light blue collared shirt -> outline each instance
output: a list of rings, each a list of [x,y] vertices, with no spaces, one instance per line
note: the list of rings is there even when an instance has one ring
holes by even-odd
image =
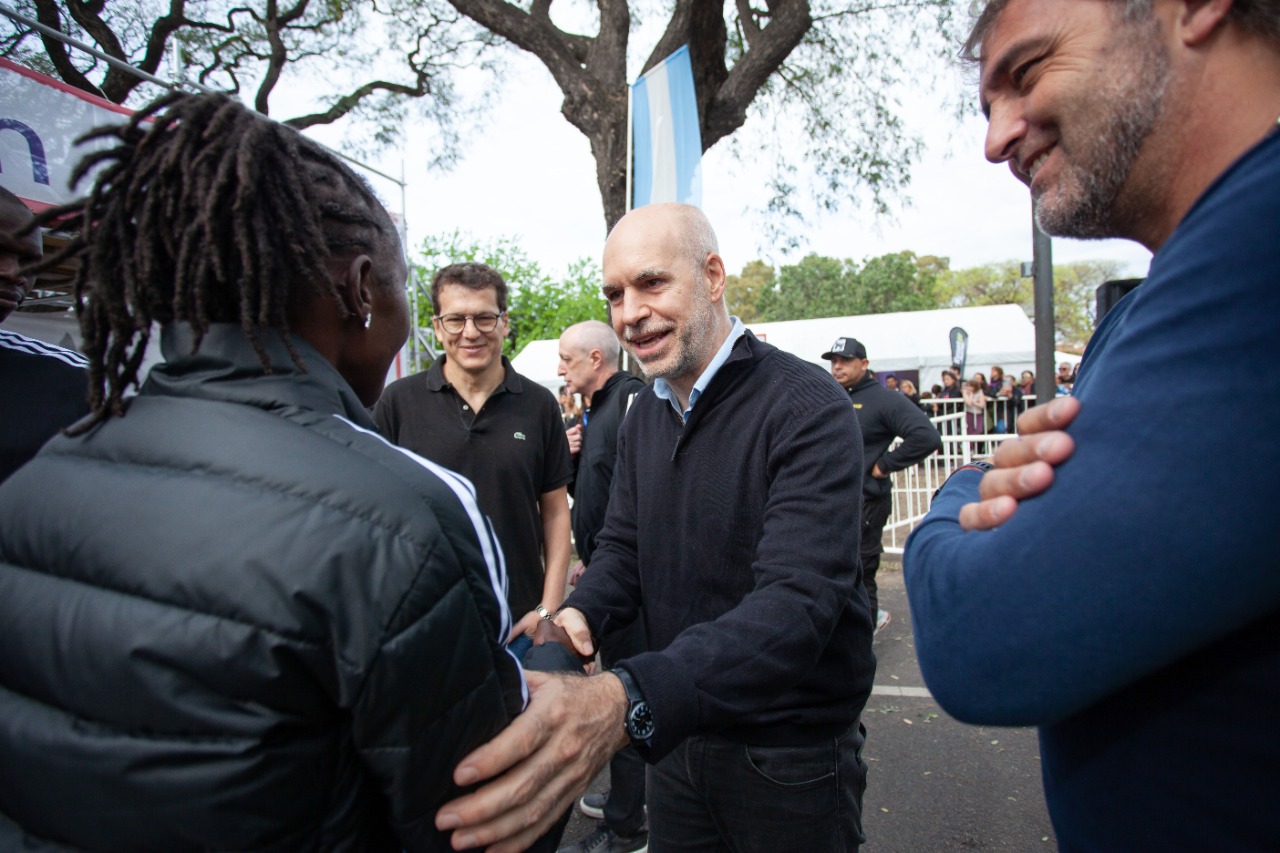
[[[745,325],[736,317],[731,317],[732,325],[728,336],[706,368],[696,381],[690,394],[688,408],[682,413],[675,393],[665,379],[660,377],[655,379],[653,387],[655,395],[669,402],[685,423],[688,419],[694,406],[714,376],[727,360],[736,340],[745,334]]]

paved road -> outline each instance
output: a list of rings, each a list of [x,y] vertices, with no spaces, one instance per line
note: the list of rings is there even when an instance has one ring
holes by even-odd
[[[898,563],[886,561],[880,571],[880,601],[894,616],[875,641],[878,664],[876,687],[862,717],[869,733],[864,757],[870,768],[864,806],[865,853],[931,853],[935,851],[1057,851],[1057,847],[1042,796],[1038,744],[1034,730],[968,726],[948,717],[927,694],[917,666],[902,575]],[[591,832],[595,824],[575,811],[565,835],[565,844]],[[592,792],[607,787],[607,770],[593,783]],[[827,853],[823,851],[796,851],[800,853]]]

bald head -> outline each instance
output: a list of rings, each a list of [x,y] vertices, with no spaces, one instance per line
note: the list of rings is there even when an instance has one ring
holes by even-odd
[[[623,217],[613,229],[604,247],[602,292],[609,303],[614,331],[649,376],[662,378],[669,382],[680,400],[685,400],[693,384],[727,337],[731,326],[724,300],[725,272],[710,224],[699,209],[678,203],[640,207]]]
[[[597,320],[590,320],[571,325],[560,337],[561,346],[568,346],[581,353],[588,354],[594,350],[599,350],[608,364],[616,365],[620,352],[620,345],[610,325]]]
[[[617,370],[619,351],[619,343],[611,328],[605,323],[593,320],[575,324],[564,331],[559,340],[559,358],[558,375],[562,378],[569,393],[581,395],[588,406],[593,395]]]
[[[677,203],[659,203],[636,208],[623,217],[612,229],[609,236],[610,242],[621,229],[624,236],[629,229],[639,228],[651,231],[662,230],[668,232],[665,241],[672,246],[679,246],[682,254],[694,269],[700,268],[710,254],[718,254],[718,242],[712,226],[703,212],[695,206]],[[606,240],[606,252],[610,244]]]
[[[0,187],[0,323],[4,322],[8,317],[28,296],[31,282],[22,269],[40,261],[43,257],[42,244],[38,229],[32,229],[26,233],[20,233],[30,227],[33,217],[24,203],[9,190]]]

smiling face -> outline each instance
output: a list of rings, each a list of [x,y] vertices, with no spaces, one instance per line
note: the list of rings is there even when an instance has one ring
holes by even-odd
[[[983,43],[980,92],[983,109],[989,119],[985,156],[993,162],[1008,162],[1015,177],[1030,185],[1039,224],[1049,234],[1082,238],[1138,235],[1144,211],[1149,213],[1153,201],[1142,188],[1159,184],[1141,173],[1146,164],[1159,159],[1146,144],[1161,117],[1162,100],[1170,77],[1170,61],[1155,18],[1130,21],[1122,18],[1122,4],[1109,0],[1010,0]]]
[[[606,243],[603,260],[603,294],[610,305],[613,330],[650,377],[663,377],[686,394],[710,361],[728,331],[728,317],[723,305],[724,269],[719,255],[711,251],[698,263],[690,255],[685,235],[680,231],[683,216],[675,205],[657,205],[634,210],[616,226]]]
[[[435,332],[447,356],[447,365],[475,376],[502,370],[501,359],[503,341],[508,331],[507,317],[499,309],[496,291],[492,288],[472,289],[462,285],[445,283],[439,289],[438,298],[439,316],[489,314],[500,315],[495,329],[488,332],[481,332],[472,320],[467,320],[460,332],[450,334],[437,317],[434,321]]]

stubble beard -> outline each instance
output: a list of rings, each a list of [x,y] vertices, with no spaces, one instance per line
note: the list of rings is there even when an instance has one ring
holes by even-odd
[[[714,327],[715,317],[712,303],[701,294],[697,294],[693,307],[682,326],[676,328],[676,351],[665,359],[659,359],[648,363],[636,356],[643,372],[650,378],[663,378],[669,380],[691,375],[700,365],[702,358],[701,346],[710,339]],[[642,325],[627,330],[626,339],[634,357],[634,348],[629,345],[630,339],[643,337],[650,332]]]
[[[1041,194],[1035,200],[1035,217],[1041,229],[1049,235],[1082,239],[1096,239],[1128,235],[1130,213],[1120,201],[1142,148],[1160,118],[1163,99],[1170,75],[1170,59],[1159,39],[1155,21],[1122,28],[1149,26],[1148,32],[1139,33],[1138,52],[1125,61],[1125,65],[1111,86],[1093,97],[1106,112],[1076,126],[1076,153],[1071,157],[1056,189]]]

